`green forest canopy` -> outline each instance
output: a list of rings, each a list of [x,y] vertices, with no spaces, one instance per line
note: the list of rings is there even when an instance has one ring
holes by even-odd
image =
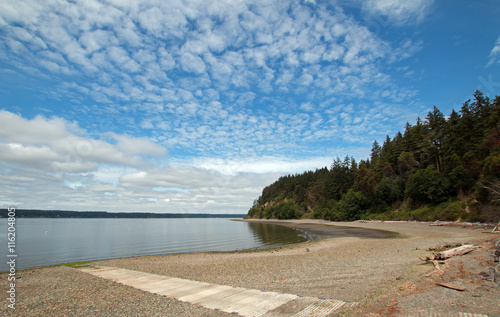
[[[392,139],[388,136],[381,146],[376,140],[372,146],[370,158],[359,162],[347,155],[343,160],[337,157],[330,167],[282,177],[272,184],[264,188],[261,195],[248,212],[248,217],[287,219],[314,218],[338,221],[350,221],[360,219],[381,219],[475,221],[500,222],[500,132],[499,128],[500,108],[500,95],[492,100],[476,90],[473,101],[466,101],[459,112],[454,111],[446,118],[436,106],[422,121],[419,117],[415,125],[407,122],[404,133],[398,132]]]

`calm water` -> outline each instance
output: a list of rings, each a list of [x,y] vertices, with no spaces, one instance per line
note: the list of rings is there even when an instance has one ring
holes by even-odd
[[[210,218],[204,219],[194,218],[172,219],[83,219],[17,218],[16,223],[16,268],[20,269],[62,263],[147,255],[211,251],[227,251],[275,246],[306,241],[303,232],[282,226],[270,224],[239,222],[226,219]],[[0,221],[0,271],[8,271],[7,219],[3,218]]]

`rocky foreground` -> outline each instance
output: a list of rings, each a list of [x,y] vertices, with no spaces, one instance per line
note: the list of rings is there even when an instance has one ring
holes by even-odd
[[[398,234],[388,238],[363,238],[351,237],[323,239],[315,242],[258,251],[220,252],[138,257],[94,262],[89,265],[119,267],[175,277],[226,285],[308,296],[360,302],[358,306],[337,313],[353,316],[402,316],[419,313],[467,312],[479,314],[500,315],[498,300],[500,296],[499,277],[495,270],[498,266],[491,255],[500,236],[482,227],[442,226],[412,223],[336,223],[308,220],[280,222],[285,225],[314,229],[326,233],[337,225],[390,231]],[[15,310],[8,308],[7,294],[0,308],[0,314],[28,316],[229,316],[229,314],[192,305],[142,291],[83,273],[73,268],[64,266],[50,267],[18,271],[16,277],[16,301]],[[476,246],[475,250],[465,255],[453,257],[438,265],[422,260],[431,257],[441,246],[465,244],[470,243]],[[0,292],[5,295],[9,289],[8,274],[0,274]],[[436,283],[444,283],[466,289],[462,291],[441,286]]]

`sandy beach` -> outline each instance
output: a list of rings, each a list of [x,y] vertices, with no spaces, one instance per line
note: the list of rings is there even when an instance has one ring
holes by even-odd
[[[402,316],[419,312],[464,312],[494,315],[500,315],[499,299],[500,290],[488,275],[491,268],[497,265],[487,251],[493,249],[495,242],[500,240],[500,235],[489,233],[491,229],[466,226],[432,226],[428,223],[371,222],[335,223],[325,221],[299,220],[277,222],[284,225],[311,230],[319,234],[327,234],[337,226],[386,231],[380,235],[371,235],[325,238],[313,242],[257,251],[217,252],[137,257],[91,262],[92,266],[110,266],[212,283],[308,296],[360,302],[358,306],[336,313],[350,316]],[[74,268],[63,266],[44,267],[17,271],[16,292],[16,310],[9,309],[6,294],[0,309],[0,314],[23,316],[227,316],[231,314],[199,307],[142,291],[83,273]],[[471,242],[478,247],[472,253],[447,260],[440,270],[436,270],[433,264],[426,264],[420,259],[433,254],[430,248]],[[459,291],[435,285],[438,281],[466,287],[466,291]],[[0,274],[1,293],[7,294],[8,287],[7,274]]]

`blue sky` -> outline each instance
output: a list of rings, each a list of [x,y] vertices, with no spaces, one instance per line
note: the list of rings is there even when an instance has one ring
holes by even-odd
[[[500,6],[496,1],[371,0],[365,1],[276,1],[266,0],[184,1],[124,0],[90,1],[4,1],[0,2],[0,174],[0,205],[21,208],[125,211],[226,213],[245,213],[264,187],[283,175],[329,166],[335,157],[349,155],[359,160],[368,158],[373,140],[382,141],[427,114],[435,104],[446,115],[470,98],[477,88],[490,98],[500,93]]]

